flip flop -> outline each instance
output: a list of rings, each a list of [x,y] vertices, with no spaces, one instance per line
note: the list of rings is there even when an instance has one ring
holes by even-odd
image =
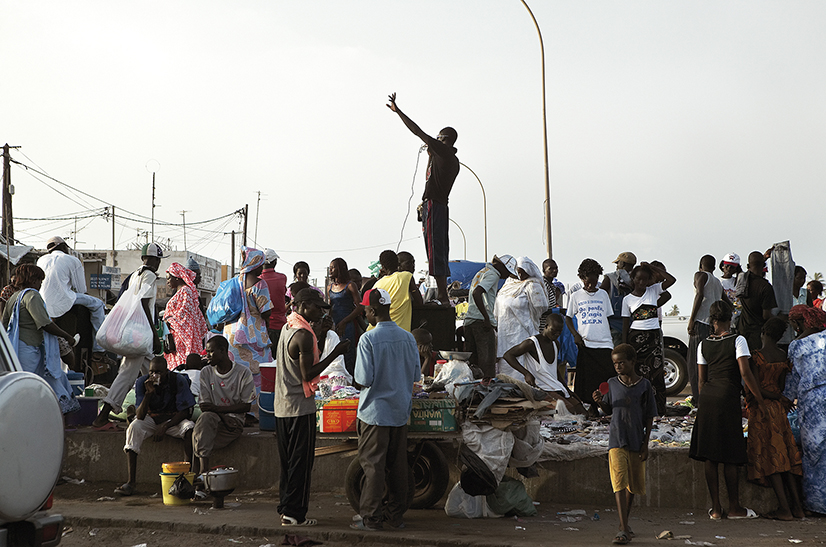
[[[356,530],[368,532],[373,532],[382,530],[380,528],[376,528],[370,527],[364,524],[363,520],[359,520],[350,524],[350,528]]]
[[[713,513],[713,508],[710,508],[708,511],[709,518],[712,520],[722,520],[722,516],[714,516]]]
[[[613,540],[613,544],[623,545],[628,544],[631,540],[628,534],[624,531],[619,531],[616,535]]]
[[[292,517],[286,515],[281,516],[281,526],[284,527],[303,526],[301,527],[314,526],[318,523],[316,519],[306,519],[302,522],[298,522],[298,520]]]
[[[129,496],[133,495],[134,491],[134,486],[128,483],[126,483],[121,486],[115,489],[113,492],[122,496]]]
[[[759,515],[753,510],[749,508],[746,508],[747,513],[743,516],[736,516],[729,514],[728,517],[729,520],[752,519],[759,518]]]
[[[108,422],[104,425],[100,427],[91,426],[96,431],[104,432],[111,431],[123,431],[118,426],[118,425],[112,422]]]

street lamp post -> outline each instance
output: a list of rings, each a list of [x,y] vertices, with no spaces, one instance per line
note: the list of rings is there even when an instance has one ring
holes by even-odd
[[[480,179],[473,170],[463,163],[459,162],[460,165],[470,171],[479,183],[482,191],[483,203],[483,217],[484,239],[484,259],[486,262],[490,258],[487,253],[487,232],[486,209],[486,196],[484,188]]]
[[[466,248],[466,238],[463,230],[459,224],[454,220],[451,217],[450,222],[451,222],[455,225],[456,225],[462,235],[463,239],[464,246],[463,249],[463,259],[467,261]]]
[[[531,17],[536,28],[539,37],[541,54],[542,100],[543,133],[544,151],[545,183],[545,218],[547,234],[547,250],[548,258],[552,258],[552,232],[550,202],[550,187],[548,157],[547,127],[546,108],[545,75],[545,62],[544,45],[539,25],[530,8],[524,0],[520,0],[527,10]]]

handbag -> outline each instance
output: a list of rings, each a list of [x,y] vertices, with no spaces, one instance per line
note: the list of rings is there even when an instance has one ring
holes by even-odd
[[[164,322],[163,352],[166,354],[176,354],[176,347],[174,335],[169,326],[167,322]]]
[[[243,301],[244,297],[243,290],[241,286],[242,278],[239,276],[223,281],[219,286],[214,297],[210,301],[207,311],[207,322],[214,327],[222,324],[235,322],[243,309]]]

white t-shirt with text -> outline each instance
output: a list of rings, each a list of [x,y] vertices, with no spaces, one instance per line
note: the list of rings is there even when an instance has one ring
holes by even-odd
[[[589,348],[604,348],[613,349],[613,342],[607,317],[613,316],[613,312],[608,293],[602,289],[598,289],[593,293],[589,293],[583,288],[571,294],[567,310],[567,316],[577,319],[577,331],[585,341],[585,346]]]

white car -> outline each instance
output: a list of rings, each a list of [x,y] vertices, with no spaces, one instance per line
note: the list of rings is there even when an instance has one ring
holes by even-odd
[[[51,495],[59,476],[63,459],[64,441],[63,417],[54,391],[41,377],[22,370],[4,329],[0,328],[0,425],[0,547],[47,547],[59,545],[64,521],[61,515],[48,514],[45,510],[51,507]]]
[[[676,396],[680,394],[688,383],[687,355],[689,339],[687,330],[688,316],[664,316],[662,325],[664,348],[664,369],[666,392],[667,396]]]

